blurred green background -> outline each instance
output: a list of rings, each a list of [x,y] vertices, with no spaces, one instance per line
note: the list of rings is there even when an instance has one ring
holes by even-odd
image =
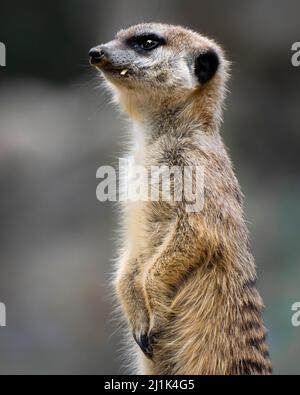
[[[8,327],[0,329],[0,374],[113,374],[123,372],[118,326],[112,319],[113,304],[111,300],[109,282],[115,250],[117,215],[114,206],[97,202],[95,194],[97,184],[96,169],[102,165],[114,165],[121,152],[122,120],[108,103],[108,98],[101,88],[96,72],[89,67],[87,54],[91,46],[110,40],[120,28],[142,21],[160,21],[188,26],[219,41],[233,63],[230,90],[222,133],[233,158],[246,198],[247,217],[259,273],[259,287],[266,305],[265,316],[273,362],[276,374],[300,374],[300,328],[293,328],[291,306],[300,300],[300,249],[299,240],[300,218],[300,129],[300,69],[291,65],[291,45],[300,39],[300,0],[226,0],[150,0],[80,0],[26,1],[2,0],[0,7],[0,40],[7,46],[7,67],[0,68],[0,288],[0,301],[6,303]]]

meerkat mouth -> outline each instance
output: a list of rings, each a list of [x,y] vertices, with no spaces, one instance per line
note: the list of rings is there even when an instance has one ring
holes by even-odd
[[[112,81],[117,80],[121,81],[122,80],[126,81],[129,77],[130,72],[130,68],[115,66],[107,62],[105,64],[101,64],[100,66],[97,64],[92,65],[98,69],[98,70],[102,72],[105,77],[112,80]]]
[[[97,65],[95,66],[105,74],[112,75],[112,76],[125,78],[128,74],[130,70],[128,69],[130,68],[120,68],[114,67],[110,65],[107,64],[103,67],[97,67]]]

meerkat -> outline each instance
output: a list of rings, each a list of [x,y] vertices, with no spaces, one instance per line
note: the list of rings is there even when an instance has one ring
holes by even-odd
[[[179,26],[145,23],[119,32],[112,42],[94,47],[89,54],[91,64],[100,70],[115,99],[132,120],[132,148],[130,153],[135,163],[149,169],[153,166],[200,166],[205,169],[204,206],[199,212],[188,212],[185,201],[177,202],[153,201],[124,203],[123,246],[115,278],[115,289],[128,325],[128,329],[133,335],[131,353],[136,357],[136,374],[155,375],[265,375],[273,373],[266,341],[266,331],[262,317],[263,302],[256,288],[256,267],[250,249],[248,233],[243,214],[243,197],[230,160],[219,131],[229,71],[229,64],[220,46],[213,41],[195,32]]]

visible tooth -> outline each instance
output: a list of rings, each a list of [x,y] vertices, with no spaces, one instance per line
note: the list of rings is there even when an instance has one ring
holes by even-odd
[[[125,69],[121,71],[120,74],[121,76],[125,76],[128,72],[130,70],[127,69]]]

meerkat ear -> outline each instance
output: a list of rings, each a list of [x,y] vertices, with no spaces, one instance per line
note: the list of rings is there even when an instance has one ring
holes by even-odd
[[[195,73],[199,82],[202,84],[206,83],[212,79],[216,73],[218,69],[220,64],[220,60],[218,54],[212,49],[210,49],[202,53],[196,58],[195,65]]]

